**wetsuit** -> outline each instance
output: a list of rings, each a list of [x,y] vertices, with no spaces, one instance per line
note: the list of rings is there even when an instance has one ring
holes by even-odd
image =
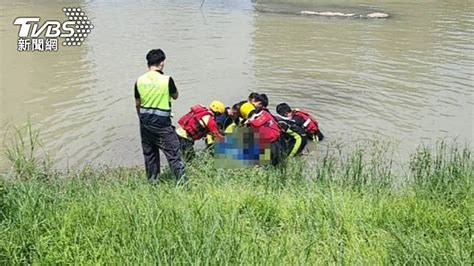
[[[284,148],[284,152],[287,156],[292,157],[298,155],[300,155],[303,150],[307,144],[308,139],[306,132],[302,127],[297,124],[295,120],[280,116],[274,116],[277,120],[284,133],[283,134],[285,144]]]

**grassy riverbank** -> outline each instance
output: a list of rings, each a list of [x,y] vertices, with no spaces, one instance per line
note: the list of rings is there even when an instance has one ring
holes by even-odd
[[[337,148],[331,149],[317,159],[318,163],[306,170],[302,161],[291,161],[281,169],[256,168],[240,170],[215,169],[209,161],[197,160],[187,168],[191,182],[188,187],[177,187],[170,181],[154,184],[146,183],[142,169],[88,169],[67,173],[59,173],[48,168],[49,164],[27,156],[16,163],[16,171],[0,179],[0,264],[37,263],[75,263],[80,264],[103,263],[191,263],[234,264],[401,263],[470,264],[473,260],[473,162],[469,149],[458,149],[453,145],[440,145],[436,151],[421,148],[411,158],[410,162],[394,172],[392,161],[374,147],[369,151],[359,148],[344,152]]]

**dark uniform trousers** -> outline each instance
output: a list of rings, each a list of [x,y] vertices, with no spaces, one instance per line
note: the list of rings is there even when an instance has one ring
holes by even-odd
[[[181,153],[183,157],[186,162],[190,162],[195,156],[194,146],[194,142],[186,138],[184,138],[180,136],[178,136],[179,141],[180,145]]]
[[[273,166],[277,166],[279,164],[284,160],[286,156],[285,156],[284,152],[287,148],[283,137],[282,134],[278,139],[270,144],[271,156],[271,163]]]
[[[143,152],[145,160],[145,165],[147,176],[149,180],[157,180],[160,173],[160,157],[159,150],[162,150],[167,159],[169,165],[179,182],[180,181],[185,181],[184,170],[185,165],[180,155],[180,144],[177,135],[173,126],[157,127],[157,126],[140,122],[140,130]]]

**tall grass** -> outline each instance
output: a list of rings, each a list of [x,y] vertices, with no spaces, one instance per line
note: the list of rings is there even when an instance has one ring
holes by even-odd
[[[308,159],[311,163],[300,160],[290,160],[281,168],[216,169],[208,155],[204,154],[186,168],[191,181],[188,187],[176,186],[168,172],[163,175],[163,182],[149,185],[141,168],[123,169],[86,169],[44,179],[42,174],[33,173],[29,177],[22,163],[20,169],[0,179],[0,264],[63,264],[117,264],[121,263],[140,264],[380,264],[472,264],[474,247],[472,235],[473,205],[472,197],[473,164],[470,149],[441,143],[435,151],[421,146],[401,171],[396,170],[387,147],[375,142],[372,147],[368,145],[357,145],[348,151],[340,144]],[[401,180],[407,184],[401,186],[393,185]],[[42,165],[28,169],[44,169]]]
[[[29,120],[24,126],[20,127],[15,126],[5,134],[5,157],[10,162],[12,175],[25,179],[34,178],[46,178],[51,174],[52,166],[47,153],[43,151],[41,143],[39,139],[39,131],[33,127],[31,122]]]

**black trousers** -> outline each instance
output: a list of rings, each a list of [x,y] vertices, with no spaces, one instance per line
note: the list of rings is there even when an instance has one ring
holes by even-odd
[[[296,145],[296,141],[294,138],[290,137],[286,140],[286,144],[284,154],[286,154],[288,157],[289,155],[295,146]],[[301,142],[299,146],[297,151],[296,156],[301,154],[303,150],[306,146],[308,142],[308,138],[305,136],[301,136]]]
[[[280,136],[278,140],[275,141],[270,144],[271,156],[271,164],[274,166],[276,166],[281,163],[284,158],[286,157],[284,154],[284,152],[286,148],[285,140],[284,140],[283,136]]]
[[[184,171],[185,165],[180,155],[180,144],[177,135],[173,126],[159,127],[149,124],[140,123],[140,128],[141,140],[145,162],[146,173],[149,180],[157,180],[160,173],[160,155],[159,151],[162,150],[167,159],[169,165],[176,177],[178,181],[184,177]]]
[[[194,146],[194,142],[186,138],[184,138],[180,136],[178,136],[181,152],[182,155],[185,161],[188,162],[194,158],[195,156]]]

